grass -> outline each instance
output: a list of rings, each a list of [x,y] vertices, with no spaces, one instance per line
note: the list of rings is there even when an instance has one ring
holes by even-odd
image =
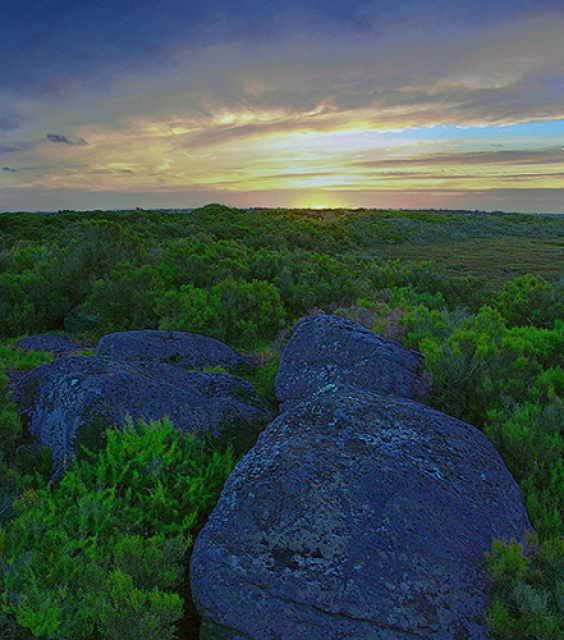
[[[439,271],[452,275],[466,275],[485,276],[493,288],[498,288],[507,280],[526,273],[532,273],[542,276],[548,280],[553,281],[564,277],[564,238],[497,237],[493,238],[474,239],[427,244],[380,244],[374,246],[374,252],[386,259],[397,259],[416,262],[430,260],[435,262]]]

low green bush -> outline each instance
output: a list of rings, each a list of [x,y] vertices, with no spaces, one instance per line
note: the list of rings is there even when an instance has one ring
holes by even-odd
[[[4,637],[23,638],[34,636],[62,639],[163,639],[175,637],[176,629],[182,628],[183,602],[181,595],[186,589],[186,557],[194,535],[201,528],[216,502],[220,491],[234,464],[232,450],[219,453],[208,440],[197,441],[190,435],[182,436],[166,419],[149,425],[131,425],[122,431],[108,429],[105,449],[82,459],[76,459],[58,484],[27,490],[14,505],[18,515],[0,532],[3,591]]]
[[[564,636],[564,541],[560,539],[552,539],[540,545],[534,536],[528,540],[526,553],[523,546],[514,541],[508,542],[496,541],[487,559],[493,582],[493,597],[488,617],[489,626],[496,640],[561,640]]]

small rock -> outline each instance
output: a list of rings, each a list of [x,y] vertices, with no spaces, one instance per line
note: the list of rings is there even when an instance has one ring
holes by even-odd
[[[136,330],[109,334],[102,337],[99,342],[97,349],[97,355],[130,361],[153,361],[177,366],[189,369],[202,369],[208,367],[220,367],[233,369],[240,365],[249,366],[253,365],[250,358],[232,349],[221,341],[202,335],[180,331],[148,330]]]
[[[39,351],[43,351],[59,355],[64,355],[73,353],[77,351],[91,348],[88,344],[79,341],[70,335],[47,333],[45,334],[37,334],[25,337],[18,341],[14,346],[28,352]]]

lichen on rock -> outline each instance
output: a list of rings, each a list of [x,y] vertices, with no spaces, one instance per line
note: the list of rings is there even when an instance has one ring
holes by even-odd
[[[421,397],[425,391],[425,381],[417,374],[422,364],[422,355],[407,348],[396,341],[385,338],[348,319],[319,313],[306,317],[297,323],[292,336],[283,352],[275,384],[276,393],[282,409],[288,409],[325,387],[332,385],[340,387],[354,387],[370,391],[403,397]]]
[[[476,428],[418,402],[418,355],[351,322],[319,314],[300,321],[284,352],[275,387],[284,410],[262,434],[228,479],[215,510],[197,539],[191,561],[191,583],[194,600],[204,620],[200,640],[325,640],[403,640],[422,638],[429,640],[485,640],[490,637],[486,622],[487,582],[483,558],[494,537],[521,540],[531,527],[520,490],[490,441]]]

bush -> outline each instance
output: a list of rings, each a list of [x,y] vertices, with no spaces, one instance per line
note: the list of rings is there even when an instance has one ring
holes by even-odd
[[[158,295],[153,289],[153,272],[150,264],[137,268],[127,262],[120,262],[112,272],[103,279],[96,281],[93,285],[93,291],[81,308],[83,315],[91,314],[96,320],[96,325],[100,334],[137,329],[153,329],[157,327],[157,318],[154,308],[155,300]]]
[[[0,485],[2,489],[0,503],[0,524],[12,515],[11,503],[17,494],[17,489],[25,476],[40,471],[49,474],[51,463],[48,450],[39,450],[33,446],[30,435],[22,424],[16,405],[12,401],[10,393],[9,376],[10,371],[26,371],[53,359],[54,355],[41,352],[26,352],[0,344]]]
[[[495,300],[498,307],[510,326],[520,326],[527,325],[544,326],[551,327],[556,319],[561,316],[564,306],[562,300],[554,300],[554,287],[543,279],[531,274],[525,274],[507,282],[497,295]]]
[[[159,320],[158,328],[164,330],[188,331],[215,337],[218,331],[219,318],[222,312],[219,296],[205,289],[198,288],[190,284],[181,285],[180,290],[174,289],[166,292],[156,303],[155,310]]]
[[[27,628],[35,635],[60,638],[136,638],[173,638],[173,624],[181,618],[183,610],[181,592],[185,575],[185,556],[194,535],[204,524],[233,465],[232,452],[219,453],[206,441],[197,442],[191,435],[182,436],[167,420],[147,425],[130,426],[122,431],[108,430],[106,448],[98,454],[75,460],[59,484],[27,491],[15,505],[18,515],[2,531],[3,611],[13,617],[5,622],[5,631],[14,620],[20,628]]]
[[[487,559],[493,582],[493,597],[488,617],[489,626],[496,640],[560,640],[564,635],[564,542],[560,540],[550,540],[541,544],[533,537],[528,540],[527,549],[514,542],[496,541]]]

